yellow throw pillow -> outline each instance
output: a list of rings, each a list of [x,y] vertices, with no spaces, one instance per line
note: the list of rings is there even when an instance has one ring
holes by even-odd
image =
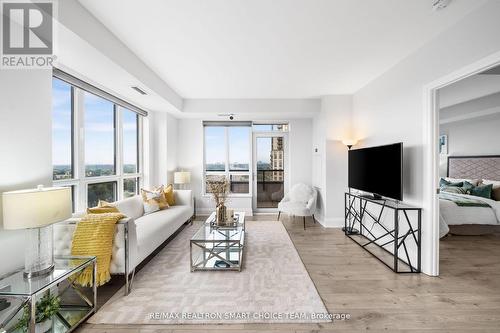
[[[98,203],[97,207],[114,207],[114,204],[103,200],[99,200]]]
[[[141,194],[143,201],[144,206],[145,214],[149,214],[162,209],[168,208],[169,206],[163,194],[163,187],[158,188],[160,189],[153,191],[149,191],[141,188]]]
[[[87,214],[95,214],[114,213],[119,213],[119,211],[116,207],[112,206],[105,206],[101,207],[95,207],[87,208]]]
[[[175,205],[175,199],[173,185],[171,184],[167,185],[169,186],[163,188],[164,195],[169,206],[171,206]]]

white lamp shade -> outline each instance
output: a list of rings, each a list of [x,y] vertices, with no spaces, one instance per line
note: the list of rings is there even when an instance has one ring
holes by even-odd
[[[34,189],[4,192],[2,196],[3,208],[3,225],[4,229],[21,229],[38,228],[62,221],[71,217],[72,213],[72,204],[71,189],[68,187],[56,187],[46,188],[41,187]]]
[[[189,184],[190,182],[190,172],[184,171],[180,171],[182,172],[175,172],[174,175],[174,183],[177,184]]]

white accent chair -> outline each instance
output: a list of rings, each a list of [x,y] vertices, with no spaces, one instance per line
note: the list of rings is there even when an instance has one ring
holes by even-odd
[[[282,212],[292,216],[299,216],[303,217],[304,231],[306,228],[306,217],[311,216],[315,224],[316,222],[314,215],[316,209],[317,197],[317,193],[316,189],[308,185],[302,183],[298,183],[293,186],[290,191],[286,194],[278,205],[278,221]]]

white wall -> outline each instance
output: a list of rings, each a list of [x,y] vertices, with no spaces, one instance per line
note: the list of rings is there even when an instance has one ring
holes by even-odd
[[[50,186],[52,182],[51,110],[52,82],[51,70],[0,70],[0,193],[5,191],[32,188],[39,184]],[[2,217],[0,213],[0,275],[11,271],[24,265],[24,248],[25,240],[23,231],[12,231],[2,230]]]
[[[403,141],[405,146],[404,155],[404,195],[405,201],[424,206],[422,256],[423,271],[429,274],[436,274],[433,264],[432,249],[434,244],[431,234],[430,202],[424,202],[423,181],[425,168],[429,168],[429,165],[424,165],[424,149],[429,149],[424,137],[424,121],[423,86],[500,50],[500,21],[497,16],[500,11],[500,1],[490,1],[484,6],[473,12],[380,77],[373,81],[355,94],[353,102],[353,125],[358,137],[363,139],[362,144],[368,146]]]
[[[177,169],[177,142],[178,138],[177,134],[178,120],[170,114],[163,112],[150,112],[148,115],[148,127],[150,129],[145,131],[149,141],[145,148],[146,152],[145,157],[149,165],[148,169],[149,173],[148,182],[145,182],[145,187],[151,188],[160,185],[173,183],[173,174]]]
[[[440,89],[439,94],[439,99],[440,107],[443,108],[486,96],[500,92],[500,75],[482,74],[471,76],[444,88]]]
[[[213,210],[213,204],[209,196],[203,196],[202,191],[203,155],[203,130],[202,119],[178,119],[178,149],[177,153],[178,167],[191,172],[191,188],[196,198],[197,210],[198,214],[207,214]],[[305,156],[311,156],[312,119],[290,119],[289,145],[290,163],[289,177],[291,185],[298,182],[303,182],[307,184],[311,184],[312,170],[311,160]],[[250,197],[232,197],[229,202],[229,206],[246,212],[252,215],[252,198]]]
[[[331,227],[339,227],[343,226],[344,220],[344,193],[347,189],[347,147],[342,144],[341,140],[353,137],[352,136],[351,124],[352,120],[352,96],[348,95],[334,95],[321,97],[321,111],[313,119],[313,135],[312,164],[314,184],[319,190],[318,211],[317,215],[318,219],[324,226]]]
[[[448,135],[448,156],[500,155],[500,114],[496,114],[490,116],[477,118],[468,120],[444,124],[440,125],[440,135],[444,134]],[[440,177],[446,177],[447,173],[447,159],[445,155],[440,162]]]

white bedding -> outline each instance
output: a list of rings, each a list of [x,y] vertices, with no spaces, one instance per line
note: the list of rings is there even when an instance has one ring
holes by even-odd
[[[492,207],[467,207],[459,206],[455,203],[451,201],[442,199],[439,200],[440,208],[440,237],[446,235],[449,231],[448,225],[478,224],[483,225],[496,225],[500,224],[500,201],[496,201],[480,197],[473,196],[473,198],[484,202],[490,205]],[[460,194],[456,194],[456,195],[470,198],[470,195]]]

